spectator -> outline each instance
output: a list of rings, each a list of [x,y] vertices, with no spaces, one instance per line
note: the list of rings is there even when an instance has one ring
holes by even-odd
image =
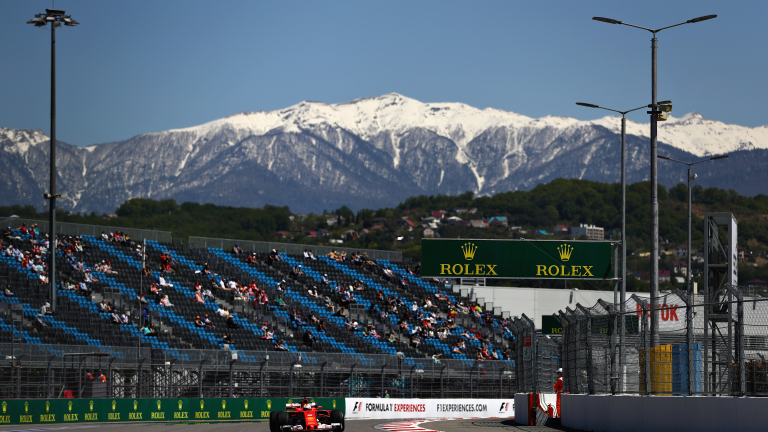
[[[238,326],[234,321],[234,316],[230,314],[227,318],[227,328],[232,329],[237,329],[238,327]]]
[[[196,316],[196,318],[194,322],[195,326],[200,327],[205,327],[205,325],[200,316]]]
[[[144,268],[142,270],[142,275],[145,276],[151,276],[152,274],[152,272],[149,264],[146,264]]]
[[[14,297],[14,294],[13,294],[10,289],[12,285],[8,284],[5,289],[4,292],[4,296],[7,297]]]
[[[147,306],[148,304],[148,303],[145,298],[143,292],[141,292],[140,295],[137,296],[137,299],[141,305],[142,306]]]
[[[268,328],[265,332],[263,338],[263,339],[270,340],[274,339],[274,332],[273,330]]]
[[[230,333],[225,333],[222,340],[223,340],[223,343],[227,344],[231,344],[230,345],[234,343],[232,334]]]
[[[288,351],[284,344],[282,340],[278,340],[276,344],[275,345],[275,350],[278,351]]]
[[[272,249],[268,257],[268,263],[270,266],[274,264],[273,263],[278,261],[282,261],[282,259],[277,249]]]
[[[101,303],[99,303],[99,308],[101,313],[109,313],[110,311],[110,306],[107,304],[106,299],[102,299]]]
[[[238,255],[244,254],[244,253],[241,247],[240,249],[238,242],[237,244],[236,242],[233,248],[233,254]]]
[[[254,252],[247,258],[246,262],[256,264],[258,264],[257,255],[256,257],[256,252]]]
[[[208,314],[206,314],[203,320],[203,325],[204,323],[205,327],[211,328],[215,328],[215,327],[210,319]]]
[[[326,326],[324,321],[320,321],[317,331],[321,332],[325,332],[326,330]]]
[[[228,310],[227,306],[223,306],[217,310],[217,314],[218,314],[223,318],[228,318],[230,314]]]
[[[157,282],[159,286],[164,287],[173,287],[174,285],[166,281],[164,277],[161,275],[157,277]]]
[[[202,269],[202,273],[206,275],[210,275],[212,273],[209,267],[209,265],[208,263],[204,263],[204,265]]]
[[[311,333],[311,332],[308,328],[304,333],[303,337],[303,341],[308,348],[313,348],[314,342],[315,342],[315,338]]]
[[[36,321],[37,325],[41,326],[42,327],[47,327],[47,325],[46,323],[42,321],[43,315],[44,314],[38,314],[37,317]]]
[[[43,306],[41,307],[40,312],[41,315],[53,315],[53,313],[50,308],[50,303],[46,302],[45,302]]]
[[[111,320],[112,324],[121,324],[120,316],[119,315],[117,310],[113,310],[111,314]]]
[[[129,321],[127,316],[125,313],[125,311],[123,311],[120,315],[120,324],[129,324]]]
[[[160,305],[164,306],[165,307],[171,307],[175,306],[170,302],[168,295],[164,295],[162,299],[160,301]]]

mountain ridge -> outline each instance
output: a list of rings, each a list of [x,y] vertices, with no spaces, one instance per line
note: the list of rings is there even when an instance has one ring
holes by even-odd
[[[183,200],[255,207],[267,204],[288,205],[297,211],[316,211],[348,205],[353,208],[390,206],[413,194],[457,194],[469,190],[482,194],[528,188],[560,176],[612,182],[618,180],[620,121],[615,115],[587,121],[549,115],[538,119],[493,108],[480,109],[461,103],[425,103],[394,93],[336,104],[306,101],[280,110],[239,113],[196,126],[142,134],[120,142],[78,147],[60,142],[57,161],[62,207],[74,211],[110,211],[126,200],[133,197]],[[698,165],[702,185],[710,182],[748,194],[760,193],[767,178],[758,171],[768,163],[768,127],[749,128],[705,119],[698,113],[689,113],[659,126],[660,153],[683,160],[731,152],[730,162]],[[12,175],[0,188],[0,204],[29,203],[41,205],[43,191],[47,189],[47,144],[47,137],[40,131],[0,129],[0,167]],[[647,139],[648,125],[627,121],[628,143],[628,181],[646,180],[648,170]],[[670,166],[659,170],[662,184],[679,181],[683,170]],[[9,179],[18,178],[24,187]]]

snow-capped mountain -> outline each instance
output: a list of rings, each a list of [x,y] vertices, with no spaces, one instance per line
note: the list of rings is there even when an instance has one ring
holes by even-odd
[[[288,205],[295,211],[321,211],[347,205],[352,208],[393,206],[408,196],[423,194],[455,194],[470,190],[484,194],[527,188],[561,177],[614,182],[619,180],[619,118],[607,117],[592,121],[550,116],[538,119],[490,108],[479,109],[460,103],[423,103],[395,93],[333,105],[307,101],[282,110],[241,113],[194,127],[140,135],[125,141],[81,148],[61,143],[58,147],[58,191],[63,193],[62,206],[75,211],[110,211],[131,197],[203,202],[237,206]],[[750,128],[703,119],[699,114],[693,113],[659,124],[660,153],[684,160],[712,154],[731,153],[729,161],[697,166],[702,184],[735,189],[749,196],[764,191],[768,161],[768,127]],[[0,129],[0,167],[6,175],[0,185],[0,206],[15,203],[41,205],[48,180],[48,138],[39,131]],[[629,182],[648,178],[648,126],[628,121]],[[684,180],[684,169],[666,164],[660,170],[660,181],[668,186]]]

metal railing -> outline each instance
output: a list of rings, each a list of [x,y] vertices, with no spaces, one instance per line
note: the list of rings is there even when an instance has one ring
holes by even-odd
[[[325,255],[334,250],[339,251],[344,250],[348,253],[357,252],[365,252],[371,260],[383,259],[393,261],[403,261],[402,252],[397,251],[375,250],[345,247],[344,245],[332,246],[324,246],[301,244],[270,242],[243,240],[213,238],[195,237],[189,236],[189,248],[220,248],[225,250],[229,250],[237,244],[246,252],[269,252],[273,249],[276,249],[283,253],[298,255],[302,255],[306,249],[312,249],[316,256]]]
[[[37,398],[88,397],[90,389],[86,374],[104,374],[107,379],[106,398],[245,397],[376,397],[380,394],[406,398],[485,398],[510,397],[517,391],[513,362],[405,358],[390,355],[235,351],[193,350],[172,350],[170,354],[147,348],[78,346],[53,346],[54,350],[47,350],[40,345],[24,344],[20,345],[0,344],[0,398]]]
[[[575,310],[568,309],[556,315],[564,327],[562,354],[564,391],[577,394],[705,395],[740,396],[768,396],[768,297],[745,296],[737,287],[727,286],[714,293],[692,295],[679,291],[653,299],[632,296],[622,307],[600,301],[593,307],[578,306]],[[650,304],[655,304],[660,315],[658,346],[650,346]],[[624,328],[624,339],[619,336]]]
[[[56,222],[56,230],[57,234],[73,235],[81,235],[100,236],[102,232],[113,233],[118,231],[127,235],[132,239],[137,241],[143,239],[152,240],[164,243],[172,243],[173,240],[170,232],[164,231],[150,230],[134,228],[119,227],[110,225],[95,225],[61,222]],[[40,233],[48,233],[49,221],[20,218],[6,218],[0,218],[0,224],[3,226],[10,226],[15,229],[26,223],[27,228],[37,223]]]

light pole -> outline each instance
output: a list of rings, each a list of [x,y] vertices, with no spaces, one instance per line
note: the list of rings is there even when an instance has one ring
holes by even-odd
[[[594,20],[611,24],[620,24],[645,30],[652,33],[652,96],[651,111],[647,111],[651,115],[650,128],[650,138],[651,152],[650,156],[651,198],[651,257],[650,294],[652,299],[650,303],[651,317],[651,329],[650,346],[658,346],[658,306],[655,300],[659,296],[658,287],[659,246],[658,241],[659,236],[658,215],[658,183],[657,160],[657,120],[666,120],[666,113],[672,109],[670,105],[668,110],[660,111],[657,101],[657,42],[656,33],[666,29],[686,24],[704,21],[717,17],[717,15],[707,15],[676,24],[656,29],[651,29],[623,22],[615,19],[600,17],[593,17]]]
[[[688,166],[687,176],[688,198],[688,232],[687,255],[687,262],[686,285],[689,296],[693,294],[692,285],[691,262],[691,249],[692,245],[691,234],[692,194],[691,183],[698,175],[691,175],[691,167],[694,165],[705,162],[721,159],[728,158],[730,155],[723,155],[709,158],[690,163],[681,161],[664,156],[658,155],[659,159],[667,160],[683,164]]]
[[[46,14],[36,14],[34,18],[26,22],[37,27],[46,27],[48,23],[52,23],[51,30],[51,93],[50,116],[51,127],[50,136],[50,189],[49,193],[44,194],[44,198],[49,200],[49,279],[51,300],[50,302],[52,311],[56,312],[57,306],[56,270],[56,245],[55,222],[56,199],[62,196],[56,193],[56,92],[55,69],[55,28],[60,27],[62,23],[67,26],[75,26],[79,24],[62,10],[46,9]]]
[[[622,193],[621,216],[621,238],[622,258],[621,271],[622,277],[621,281],[620,300],[619,298],[621,312],[620,341],[619,357],[620,365],[623,364],[623,356],[625,337],[625,322],[623,312],[625,312],[626,292],[626,259],[627,255],[626,236],[626,118],[626,114],[647,107],[643,106],[626,111],[621,111],[592,104],[586,103],[578,102],[575,104],[586,107],[602,109],[622,114],[621,125],[621,183]],[[616,303],[616,296],[614,293],[614,308]]]

